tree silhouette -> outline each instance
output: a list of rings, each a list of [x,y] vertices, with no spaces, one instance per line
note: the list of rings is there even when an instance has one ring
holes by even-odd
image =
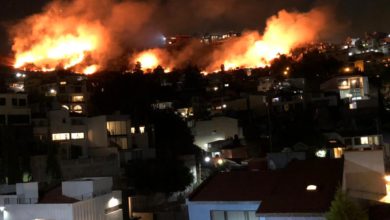
[[[339,188],[336,193],[334,201],[332,201],[331,205],[330,210],[326,215],[326,219],[329,220],[368,220],[368,216],[366,212],[361,209],[358,205],[348,198],[348,196]]]

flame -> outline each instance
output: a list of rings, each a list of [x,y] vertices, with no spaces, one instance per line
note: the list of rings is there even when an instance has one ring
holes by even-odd
[[[98,65],[92,65],[87,67],[82,71],[82,72],[87,75],[94,74],[92,73],[98,72],[96,71],[100,68],[99,67]]]
[[[214,52],[213,57],[213,62],[207,69],[216,70],[222,63],[226,69],[231,69],[239,67],[253,68],[254,67],[263,67],[269,65],[271,61],[283,54],[288,55],[294,47],[301,46],[299,45],[310,43],[316,39],[321,31],[325,28],[326,18],[326,12],[322,9],[314,9],[306,13],[302,13],[288,12],[284,10],[279,11],[277,15],[273,16],[267,20],[267,24],[263,37],[256,31],[250,31],[243,33],[242,37],[225,43],[221,49]]]
[[[102,28],[97,24],[80,24],[76,25],[74,17],[69,19],[64,19],[61,21],[54,19],[51,24],[52,29],[47,29],[47,27],[35,22],[32,24],[34,25],[33,30],[40,33],[40,35],[35,36],[34,39],[25,38],[22,36],[18,36],[14,38],[13,50],[15,51],[15,68],[24,68],[28,66],[33,66],[33,69],[39,71],[52,71],[57,68],[70,69],[84,62],[87,56],[91,53],[97,50],[102,41]],[[44,19],[48,22],[46,17],[42,17],[38,20]],[[34,44],[29,45],[33,40]]]
[[[141,68],[144,72],[151,72],[151,71],[159,66],[161,66],[164,68],[164,72],[170,72],[172,68],[168,67],[170,66],[166,60],[169,56],[167,52],[162,49],[152,49],[144,51],[143,51],[137,54],[136,54],[131,58],[130,59],[130,63],[135,64],[139,61]]]
[[[209,73],[219,71],[223,64],[224,71],[239,68],[249,68],[264,67],[270,65],[271,61],[277,58],[281,55],[290,55],[291,51],[296,47],[311,43],[317,39],[322,31],[326,29],[327,16],[327,12],[326,8],[317,8],[305,13],[289,12],[282,10],[267,20],[266,27],[263,34],[256,31],[247,31],[243,33],[241,37],[236,37],[219,42],[218,47],[213,47],[211,52],[205,52],[204,47],[210,47],[210,45],[200,45],[195,43],[195,39],[186,46],[177,52],[173,52],[161,49],[154,49],[145,51],[138,54],[132,62],[139,61],[143,69],[154,68],[158,65],[171,67],[173,66],[178,67],[183,66],[190,61],[195,61],[204,71]],[[203,51],[204,53],[199,56]]]
[[[10,28],[9,32],[13,40],[12,49],[16,58],[13,67],[33,71],[50,71],[58,69],[69,69],[75,72],[82,73],[82,72],[91,73],[99,69],[106,68],[111,65],[113,60],[117,59],[125,53],[124,48],[129,47],[129,35],[134,35],[130,38],[137,38],[139,31],[148,20],[154,8],[152,4],[132,1],[126,1],[106,0],[102,1],[88,0],[73,0],[69,1],[57,0],[53,0],[39,13],[26,18]]]
[[[151,69],[156,68],[159,64],[159,62],[156,54],[150,51],[146,51],[146,52],[140,54],[138,58],[135,59],[137,60],[135,61],[140,62],[142,70],[143,69]]]

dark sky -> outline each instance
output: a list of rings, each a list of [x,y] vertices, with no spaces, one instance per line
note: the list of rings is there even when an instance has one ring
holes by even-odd
[[[341,40],[346,36],[362,36],[364,32],[379,31],[390,32],[390,0],[194,0],[190,1],[182,0],[149,0],[154,2],[158,1],[160,5],[151,22],[153,27],[164,33],[173,34],[177,33],[184,34],[201,33],[215,31],[254,29],[261,30],[267,18],[283,8],[290,10],[307,11],[311,8],[320,5],[324,5],[331,6],[336,19],[345,27],[342,33],[335,37]],[[11,43],[7,36],[7,27],[25,17],[41,11],[43,6],[51,0],[1,0],[0,13],[0,55],[9,55],[11,50]]]

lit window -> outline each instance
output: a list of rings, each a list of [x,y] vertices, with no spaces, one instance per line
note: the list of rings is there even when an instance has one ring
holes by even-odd
[[[316,156],[322,158],[326,157],[326,150],[322,149],[318,150],[315,154]]]
[[[307,191],[316,191],[317,190],[317,186],[315,185],[308,185],[306,188]]]
[[[127,130],[126,121],[110,121],[108,122],[107,123],[107,130],[109,131],[110,135],[126,135],[127,133],[126,128]]]
[[[131,133],[134,134],[135,134],[135,127],[131,127]]]
[[[145,131],[145,126],[140,126],[139,128],[140,130],[140,132],[142,135]]]
[[[61,80],[60,85],[66,85],[68,83],[66,81],[62,81]]]
[[[355,102],[353,102],[349,104],[349,109],[357,109],[357,103]]]
[[[69,107],[66,105],[62,105],[63,108],[69,110]]]
[[[343,153],[343,148],[338,147],[340,148],[335,148],[333,149],[334,157],[335,158],[341,158]]]
[[[76,95],[78,96],[72,96],[72,102],[83,102],[84,100],[84,96],[80,95]]]
[[[71,139],[84,139],[84,133],[83,132],[80,132],[76,133],[71,133]]]
[[[361,142],[362,146],[364,144],[369,144],[368,139],[368,137],[361,137]]]
[[[73,107],[73,111],[77,113],[83,113],[83,111],[82,106],[78,105],[76,105]]]
[[[52,140],[55,141],[64,140],[68,140],[70,139],[69,134],[70,133],[55,133],[53,134],[52,135]]]

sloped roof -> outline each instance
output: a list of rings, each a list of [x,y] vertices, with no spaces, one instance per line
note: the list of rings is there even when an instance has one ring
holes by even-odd
[[[217,174],[206,181],[196,190],[189,196],[189,201],[262,201],[257,213],[260,216],[269,214],[282,213],[323,213],[327,211],[334,196],[337,187],[341,184],[343,167],[343,159],[315,159],[317,160],[293,161],[284,169],[272,171],[234,171]],[[307,191],[306,188],[309,185],[317,185],[317,191]]]
[[[343,160],[339,159],[321,159],[317,160],[299,161],[297,160],[292,162],[284,171],[282,177],[274,189],[274,193],[269,197],[263,200],[262,204],[257,211],[258,215],[269,213],[322,213],[327,212],[334,197],[335,192],[337,188],[341,183],[342,179],[343,164]],[[317,190],[313,191],[306,190],[307,185],[317,185]]]

